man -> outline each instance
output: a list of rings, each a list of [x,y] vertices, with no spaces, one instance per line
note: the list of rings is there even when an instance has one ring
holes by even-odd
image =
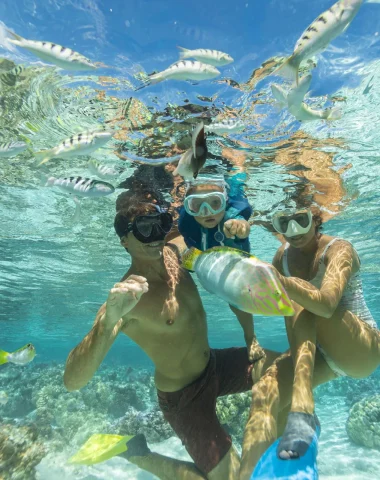
[[[115,229],[120,238],[121,244],[131,256],[131,266],[123,279],[110,290],[106,303],[100,308],[91,331],[69,355],[65,371],[64,380],[67,389],[71,391],[84,387],[91,379],[119,334],[124,333],[138,344],[151,359],[155,366],[155,379],[160,407],[164,415],[186,447],[195,464],[179,461],[153,453],[149,449],[143,436],[139,435],[130,440],[125,455],[129,461],[165,480],[181,480],[206,479],[231,480],[239,477],[239,459],[230,438],[220,425],[216,416],[215,405],[218,396],[250,390],[252,386],[251,366],[246,348],[211,350],[208,343],[206,317],[198,291],[189,273],[180,268],[178,258],[181,243],[165,243],[165,238],[172,226],[171,216],[156,204],[148,203],[144,196],[129,194],[123,197],[122,208],[115,217]],[[277,354],[267,350],[264,368],[272,363]]]

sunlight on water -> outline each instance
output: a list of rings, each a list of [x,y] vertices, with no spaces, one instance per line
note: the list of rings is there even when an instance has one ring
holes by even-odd
[[[37,476],[21,476],[16,478],[48,480],[101,479],[156,479],[120,457],[94,467],[68,467],[67,460],[99,427],[102,432],[126,434],[125,429],[143,430],[155,451],[189,461],[190,457],[158,412],[150,359],[129,339],[122,339],[114,346],[96,379],[81,392],[67,393],[62,384],[63,363],[71,349],[85,336],[113,284],[125,275],[130,261],[113,229],[116,199],[121,192],[138,188],[156,191],[176,208],[183,204],[184,178],[172,174],[181,155],[191,147],[193,131],[201,120],[206,127],[207,161],[201,173],[213,176],[222,173],[234,189],[243,188],[253,210],[250,238],[252,253],[269,263],[279,245],[269,222],[273,211],[305,202],[321,207],[325,233],[351,240],[360,255],[365,296],[376,320],[380,313],[379,303],[380,135],[380,5],[363,5],[349,29],[332,42],[321,55],[311,55],[299,68],[302,76],[313,73],[303,108],[339,112],[340,119],[299,122],[287,98],[281,106],[273,93],[273,83],[288,94],[296,87],[273,73],[291,52],[304,27],[331,5],[332,1],[274,0],[268,2],[192,0],[185,5],[181,2],[141,1],[57,0],[51,1],[5,0],[0,7],[0,347],[10,352],[31,341],[37,348],[35,363],[18,370],[13,366],[0,366],[0,425],[37,425],[35,444],[39,443]],[[352,405],[368,395],[380,395],[378,373],[363,382],[340,379],[317,393],[316,409],[322,425],[319,459],[320,479],[376,479],[380,477],[380,440],[376,450],[357,445],[349,438],[345,425]],[[178,45],[188,48],[214,48],[231,54],[235,61],[217,67],[221,73],[216,78],[196,80],[167,80],[154,85],[154,77],[179,59]],[[56,42],[81,53],[99,68],[86,71],[63,70],[10,42],[10,30],[29,39]],[[45,186],[49,177],[96,177],[89,164],[90,159],[117,172],[106,181],[115,187],[113,194],[100,198],[84,198],[79,208],[72,194]],[[208,318],[210,346],[223,348],[244,344],[243,334],[228,306],[220,303],[197,282]],[[52,149],[74,135],[105,131],[112,133],[112,139],[89,154],[53,158],[39,167],[39,151]],[[256,317],[255,327],[261,346],[283,352],[288,346],[283,318]],[[225,424],[236,443],[241,443],[243,433],[236,419],[245,417],[248,407]],[[15,141],[26,143],[26,148],[16,155],[2,155],[1,146]],[[216,131],[214,124],[222,122],[228,133]],[[7,391],[10,399],[2,405],[1,391]]]

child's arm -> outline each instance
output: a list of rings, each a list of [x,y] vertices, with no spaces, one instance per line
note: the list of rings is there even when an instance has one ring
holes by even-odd
[[[265,357],[265,353],[261,346],[260,346],[254,333],[254,324],[253,315],[249,313],[242,311],[231,305],[230,304],[230,308],[237,318],[243,330],[244,334],[245,341],[248,349],[248,353],[250,362],[255,362],[260,359]]]

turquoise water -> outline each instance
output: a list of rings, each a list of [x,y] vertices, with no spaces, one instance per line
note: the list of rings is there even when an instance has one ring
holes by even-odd
[[[42,461],[36,478],[97,478],[150,478],[120,460],[88,470],[77,470],[64,466],[67,459],[84,438],[61,442],[60,429],[69,429],[69,420],[55,408],[67,409],[71,399],[60,390],[58,377],[69,352],[90,329],[98,307],[105,301],[109,289],[126,271],[130,261],[112,229],[116,198],[140,172],[172,200],[179,203],[169,167],[143,167],[127,159],[129,154],[152,159],[172,155],[187,148],[192,126],[197,120],[228,116],[241,117],[247,128],[240,134],[207,137],[210,154],[204,172],[242,178],[256,217],[250,236],[253,253],[270,262],[280,242],[266,229],[272,210],[305,195],[321,206],[326,217],[325,233],[350,239],[361,256],[365,298],[379,325],[379,190],[380,100],[379,59],[380,5],[363,5],[350,28],[317,57],[308,104],[316,108],[335,105],[342,109],[342,120],[299,123],[287,111],[276,108],[269,85],[284,81],[262,73],[261,66],[278,62],[281,57],[290,54],[302,30],[333,2],[328,0],[284,0],[232,2],[155,0],[138,1],[58,0],[51,1],[3,0],[0,6],[0,75],[21,64],[24,68],[11,85],[0,81],[0,143],[18,139],[28,143],[28,150],[12,158],[0,158],[0,348],[10,352],[31,341],[39,354],[32,364],[14,373],[14,367],[0,366],[0,390],[9,391],[10,400],[5,408],[0,405],[0,420],[37,421],[43,407],[51,413],[43,419],[51,426],[42,441],[57,446]],[[317,409],[322,425],[319,460],[321,479],[373,479],[380,478],[380,451],[359,446],[348,440],[345,425],[353,395],[355,401],[380,392],[377,373],[371,377],[371,383],[338,380],[329,388],[322,387],[317,396]],[[72,134],[110,124],[117,130],[113,140],[90,156],[103,164],[120,168],[115,193],[102,199],[84,199],[80,219],[74,219],[75,204],[68,195],[41,186],[41,173],[57,176],[89,176],[87,156],[52,161],[38,170],[33,152],[52,147]],[[137,91],[141,74],[160,71],[178,59],[177,45],[189,48],[213,48],[230,53],[236,61],[222,68],[220,77],[193,85],[183,81],[168,81]],[[26,50],[14,46],[7,40],[5,28],[31,39],[51,41],[77,50],[94,61],[108,65],[93,72],[66,72],[41,61]],[[208,318],[210,345],[219,348],[244,344],[242,332],[229,308],[199,287]],[[119,338],[106,358],[103,382],[110,370],[116,375],[112,391],[128,368],[152,370],[151,361],[128,338]],[[257,336],[264,347],[282,351],[288,347],[282,318],[255,318]],[[95,401],[83,399],[84,409],[93,413],[86,433],[95,433],[97,420],[108,401],[104,397],[96,411]],[[169,455],[186,455],[177,439],[168,438],[157,448]],[[39,364],[41,383],[23,388]],[[117,417],[116,411],[107,411],[103,427],[111,429]],[[40,392],[51,381],[57,390]],[[136,376],[130,383],[151,382]],[[44,395],[53,398],[42,407]]]

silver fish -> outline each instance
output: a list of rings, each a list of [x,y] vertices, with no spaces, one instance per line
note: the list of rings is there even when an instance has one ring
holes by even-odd
[[[25,69],[26,68],[20,65],[4,73],[0,74],[0,82],[9,86],[14,86],[16,82],[17,78]]]
[[[318,110],[313,109],[303,102],[305,96],[309,89],[312,78],[312,75],[306,75],[300,80],[298,85],[296,85],[288,92],[278,85],[272,84],[271,87],[273,95],[281,107],[286,107],[291,114],[299,121],[325,120],[330,121],[341,119],[341,110],[337,107]]]
[[[232,57],[228,54],[220,51],[207,49],[201,49],[191,50],[181,47],[177,47],[181,50],[180,53],[180,60],[182,60],[190,58],[194,58],[199,61],[210,65],[217,66],[221,66],[229,64],[234,61]]]
[[[61,178],[49,177],[44,186],[54,186],[59,187],[63,192],[74,194],[78,196],[96,198],[105,196],[113,193],[116,189],[110,183],[77,176],[79,177],[69,177]]]
[[[302,34],[296,44],[292,55],[276,70],[272,73],[284,76],[298,83],[298,72],[301,62],[308,59],[326,49],[330,42],[346,30],[358,12],[364,0],[339,0],[330,8],[320,15],[311,24]]]
[[[159,158],[149,159],[145,157],[141,157],[136,155],[131,152],[128,152],[128,157],[122,157],[126,160],[139,163],[142,164],[156,166],[161,166],[169,164],[176,163],[180,160],[181,156],[182,155],[178,155],[170,157],[163,157]]]
[[[81,54],[69,48],[56,44],[50,42],[30,40],[24,38],[11,31],[7,30],[13,37],[9,39],[10,42],[18,46],[28,50],[46,62],[52,63],[63,69],[68,70],[76,71],[93,70],[97,68],[97,66],[87,58]]]
[[[158,83],[167,79],[182,80],[190,80],[197,81],[215,78],[220,75],[220,71],[213,66],[197,61],[182,60],[184,61],[179,61],[173,64],[161,72],[150,75],[143,86],[136,89],[137,90],[145,86]]]
[[[194,130],[192,136],[192,147],[189,149],[182,155],[177,167],[173,172],[173,175],[181,175],[185,180],[189,180],[193,178],[197,178],[199,172],[202,168],[206,161],[208,152],[205,136],[204,125],[202,121]]]
[[[88,164],[88,167],[91,173],[103,179],[112,179],[116,178],[120,175],[120,171],[117,171],[114,167],[105,165],[102,165],[98,162],[94,160],[90,160]]]
[[[27,144],[23,142],[10,142],[8,143],[0,143],[0,157],[10,157],[15,156],[22,152],[27,148]]]
[[[5,352],[7,351],[0,350],[0,365],[7,363],[12,363],[18,365],[24,365],[31,362],[34,358],[36,354],[35,347],[30,343],[11,353]]]
[[[245,125],[240,119],[234,118],[228,118],[230,119],[225,119],[219,122],[214,122],[210,124],[205,126],[206,133],[207,132],[219,134],[230,133],[237,133],[241,132],[245,129]]]
[[[111,132],[103,131],[98,131],[94,132],[86,132],[74,135],[62,142],[54,148],[33,153],[37,158],[42,160],[38,165],[41,165],[56,157],[65,158],[82,155],[87,155],[98,149],[107,143],[111,139],[113,135]]]

